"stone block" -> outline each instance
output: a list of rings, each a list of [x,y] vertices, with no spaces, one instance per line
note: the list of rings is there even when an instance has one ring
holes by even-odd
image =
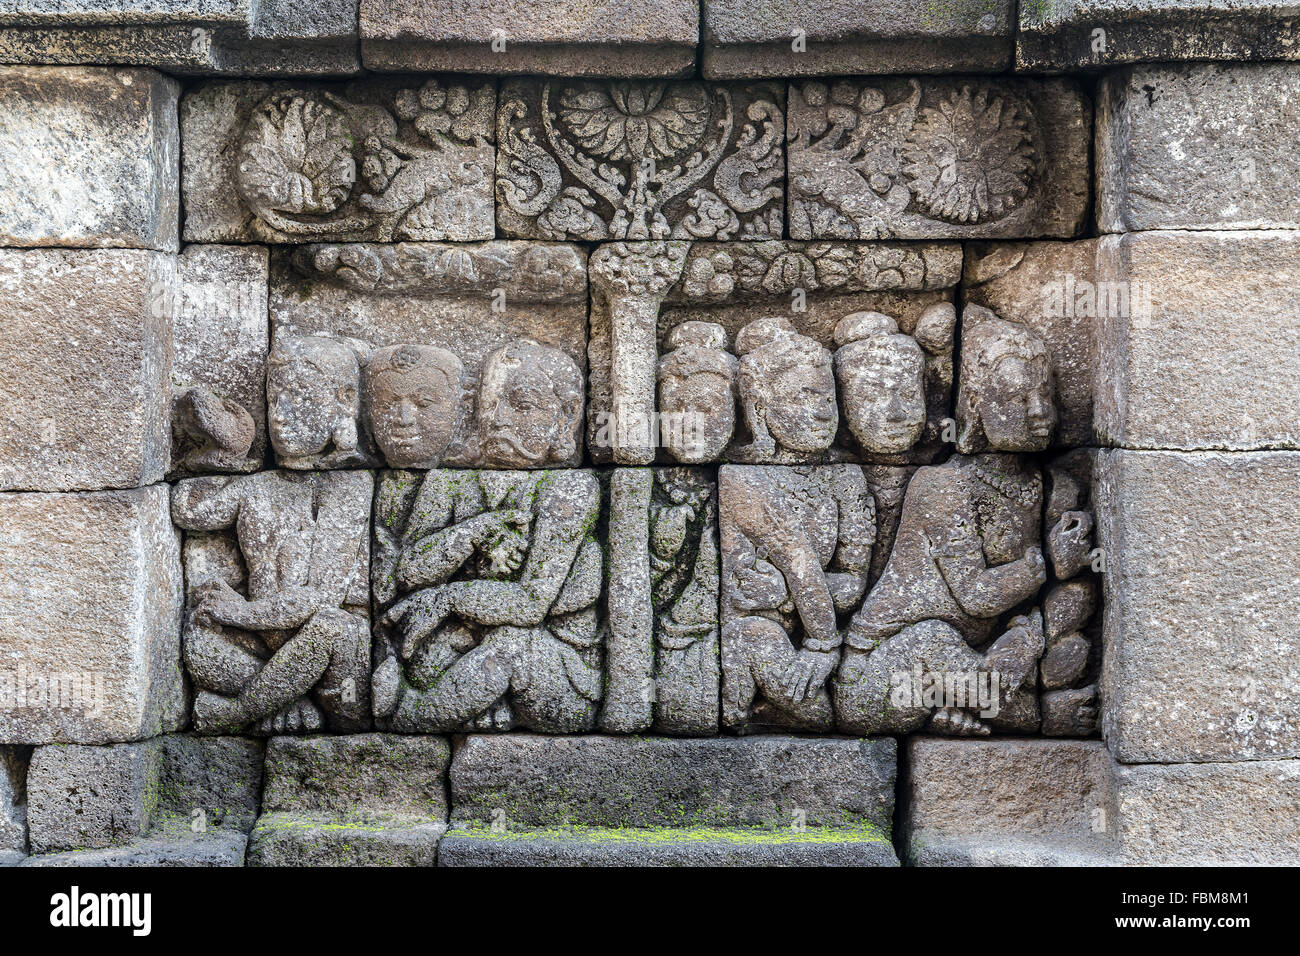
[[[1186,453],[1113,450],[1099,452],[1097,469],[1098,543],[1106,554],[1107,571],[1103,576],[1105,661],[1101,677],[1102,730],[1114,756],[1123,763],[1260,760],[1300,756],[1300,678],[1294,665],[1300,644],[1300,620],[1293,597],[1296,584],[1295,555],[1300,552],[1300,513],[1296,491],[1300,484],[1300,453]]]
[[[1100,362],[1097,357],[1098,308],[1108,308],[1104,290],[1099,290],[1095,273],[1097,240],[1081,240],[1074,242],[970,243],[964,266],[963,305],[973,304],[989,309],[1002,318],[1026,326],[1042,338],[1051,354],[1059,417],[1051,446],[1058,448],[1095,445],[1093,379]]]
[[[788,166],[789,236],[794,239],[1072,238],[1083,231],[1090,200],[1089,145],[1092,133],[1091,99],[1074,80],[997,80],[909,77],[792,82],[788,102]]]
[[[75,494],[0,494],[0,567],[20,570],[5,575],[0,590],[0,739],[6,743],[104,743],[150,737],[182,726],[186,705],[180,662],[181,569],[178,536],[169,519],[165,485],[130,491]]]
[[[703,76],[712,79],[814,75],[965,72],[969,73],[1002,72],[1012,61],[1015,5],[1009,0],[977,0],[973,3],[920,5],[904,0],[866,4],[852,0],[704,0]]]
[[[180,88],[174,80],[148,69],[0,67],[0,164],[7,172],[0,193],[0,246],[122,247],[175,251],[178,245],[180,198],[178,171],[180,148],[176,111]]]
[[[274,812],[262,816],[249,839],[247,862],[249,866],[295,867],[384,866],[430,867],[436,864],[440,841],[446,829],[445,823],[422,820],[380,818],[342,819],[326,815]]]
[[[582,464],[581,425],[585,395],[587,292],[585,252],[572,244],[492,242],[469,246],[431,243],[312,245],[274,256],[270,295],[273,352],[268,394],[272,412],[270,437],[281,465],[292,468],[336,467],[387,463],[395,467],[454,467],[531,468]],[[303,404],[296,390],[305,388],[315,399]]]
[[[0,747],[0,855],[24,855],[27,849],[26,780],[30,752],[27,748],[11,747]]]
[[[183,735],[169,735],[137,743],[97,747],[70,745],[37,747],[28,776],[32,854],[70,853],[66,865],[75,865],[82,851],[111,849],[96,865],[179,865],[208,858],[229,861],[233,853],[242,857],[244,839],[257,817],[261,794],[263,749],[260,742],[239,738],[204,739]]]
[[[1110,755],[1101,741],[965,740],[913,737],[908,742],[907,819],[901,822],[908,861],[913,865],[1094,865],[1107,861],[1115,851],[1115,802],[1112,788]]]
[[[264,812],[250,838],[248,864],[258,866],[433,866],[447,817],[446,774],[451,752],[445,738],[369,734],[343,737],[275,738],[268,748]]]
[[[928,460],[935,455],[952,400],[954,311],[950,303],[961,272],[961,249],[956,243],[899,244],[768,242],[667,242],[613,243],[596,248],[589,265],[592,300],[588,354],[589,376],[588,447],[594,462],[621,464],[739,462],[801,463],[856,460],[895,465]]]
[[[1295,378],[1300,375],[1300,311],[1292,292],[1300,278],[1300,233],[1285,231],[1242,231],[1238,232],[1152,232],[1103,237],[1098,243],[1098,289],[1107,292],[1107,309],[1098,309],[1098,352],[1095,381],[1097,435],[1105,445],[1150,449],[1300,449],[1300,425],[1292,411]]]
[[[52,3],[47,0],[15,0],[0,10],[0,62],[63,64],[141,64],[180,74],[228,74],[254,76],[295,75],[351,75],[360,71],[357,44],[357,0],[314,0],[309,5],[288,0],[165,0],[143,3],[138,0],[74,0]]]
[[[156,739],[142,742],[107,746],[54,745],[37,748],[32,757],[27,780],[30,845],[33,854],[102,848],[125,844],[147,833],[157,807],[160,746]]]
[[[298,243],[314,240],[485,240],[495,236],[493,197],[495,86],[492,80],[455,81],[433,77],[380,79],[338,84],[238,81],[204,83],[189,91],[181,101],[182,169],[186,241]]]
[[[1246,762],[1124,766],[1115,768],[1115,789],[1121,858],[1126,865],[1239,866],[1293,866],[1300,849],[1300,763],[1295,761],[1259,760]]]
[[[496,199],[498,228],[504,236],[535,239],[610,240],[689,239],[760,240],[782,237],[785,189],[784,134],[785,85],[773,81],[725,85],[692,81],[676,82],[522,79],[502,81],[498,106]]]
[[[1300,199],[1290,185],[1300,171],[1300,161],[1290,147],[1300,133],[1300,120],[1288,104],[1300,93],[1300,64],[1200,65],[1145,65],[1112,72],[1103,79],[1098,96],[1097,151],[1098,228],[1107,233],[1159,229],[1296,229],[1300,224]]]
[[[506,75],[674,77],[693,74],[699,31],[699,9],[695,0],[656,0],[652,4],[631,0],[588,0],[540,4],[519,0],[494,0],[488,3],[459,0],[362,0],[360,11],[361,49],[366,69],[378,71],[439,71]]]
[[[871,826],[881,835],[890,832],[893,814],[896,744],[892,739],[809,739],[773,736],[746,738],[682,739],[598,736],[566,738],[516,734],[499,736],[471,735],[454,755],[450,775],[453,828],[494,825],[507,830],[577,827],[651,828],[753,828],[772,831],[790,830],[795,824],[827,828]]]
[[[191,245],[178,257],[178,294],[173,320],[172,423],[171,477],[208,472],[246,472],[261,469],[266,455],[266,361],[269,345],[267,306],[268,254],[263,247]]]
[[[1016,64],[1018,69],[1053,72],[1083,68],[1099,68],[1138,61],[1215,60],[1295,60],[1300,50],[1300,31],[1293,4],[1262,0],[1178,0],[1175,4],[1158,0],[1039,0],[1020,4]]]
[[[451,756],[447,741],[440,737],[367,734],[337,737],[273,738],[268,746],[264,806],[266,812],[282,812],[411,817],[445,822],[447,811],[445,776]]]
[[[0,250],[0,401],[7,410],[0,437],[6,453],[0,463],[0,489],[50,491],[134,487],[162,480],[169,456],[168,403],[171,362],[170,313],[174,283],[174,258],[161,253],[131,250],[71,251],[46,249],[27,251]]]
[[[473,866],[599,866],[603,867],[678,866],[851,866],[855,867],[898,866],[898,861],[887,835],[871,827],[851,829],[810,826],[798,831],[775,832],[740,828],[680,828],[626,829],[586,827],[497,832],[487,828],[450,829],[439,846],[438,864],[446,867]]]
[[[248,733],[261,736],[319,731],[354,732],[370,727],[369,529],[374,483],[369,471],[340,470],[317,472],[262,471],[247,475],[185,479],[172,487],[172,521],[185,531],[186,611],[181,640],[186,670],[196,689],[193,711],[193,728],[203,734]]]
[[[177,835],[143,837],[120,846],[28,856],[20,865],[30,867],[238,867],[244,866],[248,836],[243,832],[232,830],[215,830],[205,833],[185,832]]]

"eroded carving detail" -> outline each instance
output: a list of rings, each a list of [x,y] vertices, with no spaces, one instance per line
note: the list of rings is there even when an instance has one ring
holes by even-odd
[[[986,83],[950,84],[911,79],[869,85],[861,81],[811,82],[791,85],[789,158],[791,235],[800,238],[874,239],[900,235],[904,220],[934,220],[963,227],[1000,220],[1021,206],[1042,172],[1043,149],[1032,107],[1014,91]]]
[[[382,478],[376,503],[373,597],[382,613],[377,633],[374,707],[381,726],[401,733],[522,728],[545,732],[582,732],[593,728],[602,694],[601,641],[598,608],[603,582],[603,551],[595,536],[601,508],[600,486],[591,472],[576,470],[537,472],[435,470],[426,473],[390,472]]]
[[[784,91],[779,85],[721,86],[692,82],[623,81],[513,82],[503,84],[498,129],[497,196],[500,224],[508,234],[528,238],[601,240],[765,238],[782,234]]]
[[[367,594],[369,513],[374,481],[366,471],[311,473],[270,471],[232,478],[195,478],[178,482],[172,493],[173,523],[190,532],[185,545],[187,604],[183,649],[186,668],[195,685],[194,726],[199,732],[275,734],[318,731],[349,732],[369,728],[370,635]]]

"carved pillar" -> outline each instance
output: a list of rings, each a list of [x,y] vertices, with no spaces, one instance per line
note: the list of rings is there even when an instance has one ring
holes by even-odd
[[[592,256],[589,266],[594,308],[606,311],[611,332],[612,358],[610,376],[612,426],[609,430],[615,464],[646,465],[654,462],[656,437],[654,433],[656,338],[658,311],[665,296],[681,276],[690,243],[678,241],[635,243],[617,243],[601,247]]]

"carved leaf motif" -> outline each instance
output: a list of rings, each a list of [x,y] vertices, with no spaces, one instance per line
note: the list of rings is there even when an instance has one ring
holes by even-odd
[[[236,182],[240,193],[256,211],[267,209],[284,213],[320,215],[336,211],[346,200],[356,180],[356,165],[352,154],[350,129],[343,113],[328,104],[300,96],[284,95],[269,99],[257,107],[249,121],[240,146]]]
[[[932,216],[952,223],[975,223],[1003,217],[1019,205],[1029,191],[1035,170],[1036,156],[1029,118],[1017,104],[983,91],[973,94],[968,86],[941,102],[938,108],[924,109],[904,153],[906,161],[903,171],[911,181],[909,185],[919,204]]]
[[[705,130],[709,114],[709,97],[703,85],[683,83],[615,82],[602,87],[568,88],[561,93],[559,115],[566,128],[575,138],[584,152],[613,160],[666,159],[698,144]]]

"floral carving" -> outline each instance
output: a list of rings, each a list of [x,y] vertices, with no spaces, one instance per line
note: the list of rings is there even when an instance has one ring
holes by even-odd
[[[765,85],[737,88],[690,82],[618,81],[556,83],[515,81],[503,88],[496,190],[501,224],[508,234],[530,238],[605,240],[766,238],[782,231],[783,115],[780,89]]]
[[[1032,182],[1035,154],[1027,113],[1007,97],[991,96],[985,89],[973,94],[968,86],[940,102],[939,108],[923,110],[904,152],[906,163],[902,168],[919,203],[933,216],[953,223],[973,223],[1004,217],[1024,199]]]
[[[491,191],[494,150],[491,139],[495,97],[491,83],[476,87],[448,86],[433,78],[417,89],[383,84],[351,89],[347,98],[328,92],[287,91],[271,95],[253,109],[238,145],[234,186],[255,217],[252,230],[257,238],[288,241],[309,237],[386,240],[488,239],[494,231]]]

